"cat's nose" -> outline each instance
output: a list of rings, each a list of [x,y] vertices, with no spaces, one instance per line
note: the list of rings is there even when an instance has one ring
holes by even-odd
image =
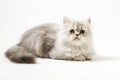
[[[76,34],[74,35],[79,36],[81,34]]]

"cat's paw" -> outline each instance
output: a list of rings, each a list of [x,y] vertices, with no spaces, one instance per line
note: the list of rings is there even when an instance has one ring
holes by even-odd
[[[77,56],[72,59],[72,60],[79,61],[85,61],[86,60],[86,56],[82,55],[78,56]]]
[[[93,58],[91,56],[87,55],[86,58],[86,60],[91,60]]]
[[[90,55],[79,55],[81,56],[77,56],[72,59],[72,60],[79,61],[91,60],[92,58],[92,56]]]

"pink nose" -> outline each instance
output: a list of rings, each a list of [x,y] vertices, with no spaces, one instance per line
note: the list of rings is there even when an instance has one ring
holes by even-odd
[[[74,35],[79,36],[81,34],[76,34]]]

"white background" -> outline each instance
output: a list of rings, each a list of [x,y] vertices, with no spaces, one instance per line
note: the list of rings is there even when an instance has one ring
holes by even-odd
[[[0,0],[0,80],[53,80],[120,80],[120,4],[119,0]],[[91,17],[92,22],[92,26],[91,26],[93,33],[93,37],[96,53],[101,56],[92,61],[79,62],[67,61],[52,60],[46,59],[37,59],[38,64],[14,64],[8,61],[9,60],[4,57],[4,52],[19,41],[21,35],[27,30],[39,24],[49,22],[53,22],[62,23],[63,16],[67,16],[72,19],[77,19],[79,20],[88,18],[86,17]]]

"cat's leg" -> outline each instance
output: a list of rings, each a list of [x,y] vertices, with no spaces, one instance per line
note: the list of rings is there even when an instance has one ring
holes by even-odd
[[[36,53],[37,57],[45,58],[49,58],[49,55],[48,54],[43,52],[43,48],[41,47],[38,48],[40,49],[36,49]]]
[[[42,36],[41,35],[36,37],[37,34],[33,33],[35,34],[31,37],[34,37],[31,39],[31,43],[30,43],[32,46],[32,50],[34,48],[36,56],[39,57],[43,57],[42,50]]]
[[[37,52],[38,50],[38,55],[43,58],[50,58],[49,54],[51,50],[52,50],[54,45],[55,39],[54,39],[50,37],[47,37],[45,38],[41,41],[39,43],[39,48],[37,47],[35,48],[38,48]]]
[[[37,57],[44,58],[50,58],[48,54],[44,53],[39,53],[41,54],[37,54]]]
[[[37,57],[44,58],[48,58],[49,57],[48,54],[44,53],[43,50],[42,44],[38,44],[41,45],[37,48],[36,49],[36,53]]]

